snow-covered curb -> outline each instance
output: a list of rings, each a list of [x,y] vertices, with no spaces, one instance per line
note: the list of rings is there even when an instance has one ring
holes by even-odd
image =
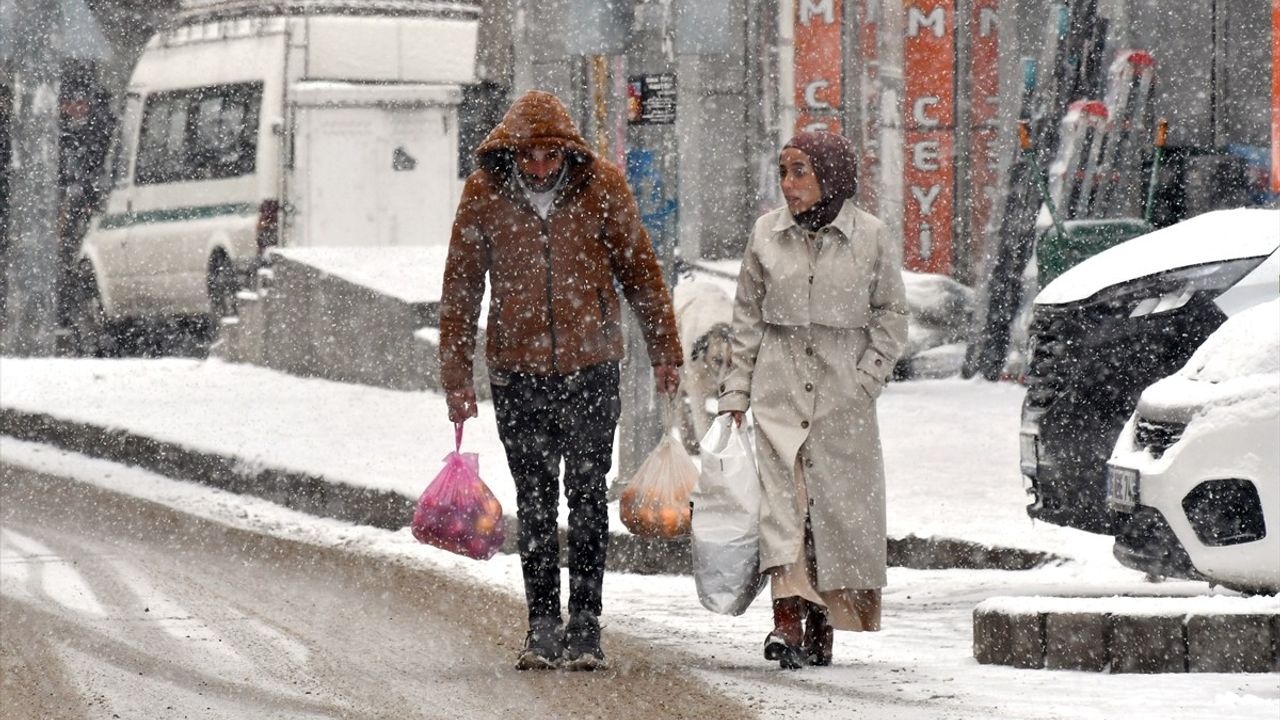
[[[1273,597],[1148,597],[1103,596],[1095,597],[1022,596],[990,598],[978,604],[973,613],[974,657],[981,663],[1018,667],[1122,673],[1178,673],[1185,672],[1264,673],[1280,670],[1280,599]]]

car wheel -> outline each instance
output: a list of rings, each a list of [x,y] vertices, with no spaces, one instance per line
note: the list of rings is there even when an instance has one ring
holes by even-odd
[[[80,272],[75,285],[70,319],[74,351],[80,357],[108,357],[118,351],[118,340],[110,323],[107,319],[96,280],[91,270],[84,269]]]
[[[219,253],[214,256],[209,265],[207,284],[210,306],[210,320],[212,328],[216,328],[221,318],[236,315],[236,294],[239,290],[234,270],[230,261],[224,254]]]

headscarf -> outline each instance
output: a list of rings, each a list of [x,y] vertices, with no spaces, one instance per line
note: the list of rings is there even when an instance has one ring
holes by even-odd
[[[820,186],[821,198],[813,207],[794,216],[797,223],[811,231],[815,231],[833,222],[847,199],[854,197],[857,189],[857,160],[852,143],[842,135],[823,131],[797,133],[784,147],[798,149],[807,156]]]

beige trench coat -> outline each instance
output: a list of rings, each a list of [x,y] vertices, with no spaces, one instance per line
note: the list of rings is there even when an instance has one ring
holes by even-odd
[[[818,591],[882,588],[886,582],[885,482],[875,403],[906,341],[908,313],[900,266],[882,222],[847,201],[832,224],[822,229],[820,249],[811,257],[807,235],[785,207],[762,216],[756,223],[741,266],[733,316],[733,366],[720,388],[719,411],[752,409],[763,494],[761,516],[761,570],[795,562],[803,549],[804,516],[796,502],[795,464],[802,466],[815,545]]]

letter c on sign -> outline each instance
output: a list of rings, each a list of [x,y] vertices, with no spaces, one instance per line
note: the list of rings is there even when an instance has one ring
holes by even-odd
[[[917,99],[914,104],[912,112],[913,119],[922,127],[935,127],[940,124],[938,119],[927,114],[927,107],[936,105],[940,102],[937,97],[929,96],[925,96]]]
[[[829,86],[829,82],[824,80],[815,80],[806,85],[804,93],[806,107],[812,109],[827,109],[831,107],[828,103],[817,98],[817,93],[825,89]]]

